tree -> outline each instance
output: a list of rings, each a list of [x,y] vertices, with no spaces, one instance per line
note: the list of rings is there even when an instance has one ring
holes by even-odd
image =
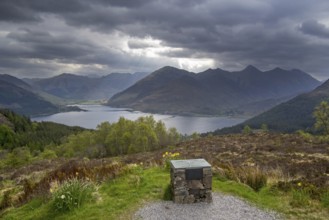
[[[16,142],[15,138],[15,134],[13,130],[6,125],[2,124],[1,126],[0,124],[0,147],[4,148],[5,149],[13,149],[15,146],[15,142]]]
[[[261,126],[261,130],[266,133],[267,131],[268,133],[268,126],[266,124],[262,124]]]
[[[325,135],[329,135],[329,107],[328,102],[324,101],[322,101],[315,109],[314,113],[313,111],[313,116],[315,117],[316,121],[315,125],[314,125],[317,130],[321,130],[323,131]]]
[[[252,130],[251,129],[248,125],[245,125],[243,129],[243,134],[250,134]]]
[[[68,136],[65,141],[55,151],[58,156],[68,156],[66,157],[79,156],[95,157],[125,155],[129,153],[144,152],[158,149],[164,146],[177,143],[181,137],[175,128],[171,128],[168,130],[163,122],[154,120],[153,116],[147,116],[145,117],[141,117],[134,121],[129,120],[122,117],[115,123],[110,124],[109,122],[105,122],[97,126],[96,131],[86,131]]]
[[[194,132],[191,136],[192,141],[193,140],[196,140],[200,138],[200,135],[196,132]]]

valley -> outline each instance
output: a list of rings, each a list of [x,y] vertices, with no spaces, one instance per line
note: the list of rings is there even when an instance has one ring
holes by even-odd
[[[208,1],[94,0],[55,1],[51,0],[0,0],[0,219],[9,220],[113,220],[204,220],[329,220],[329,0],[306,1],[251,0],[243,1]]]
[[[296,70],[289,71],[278,68],[263,72],[250,65],[241,71],[231,72],[219,69],[205,71],[197,74],[171,67],[164,67],[129,84],[121,84],[117,77],[108,81],[107,77],[92,78],[66,74],[46,79],[28,79],[22,80],[1,74],[4,95],[0,97],[3,103],[13,110],[0,110],[0,187],[0,217],[6,219],[17,219],[22,215],[32,218],[57,219],[110,216],[110,219],[132,218],[141,203],[170,199],[168,161],[172,159],[204,158],[212,165],[214,193],[220,192],[242,197],[259,207],[275,210],[286,218],[326,219],[329,214],[327,210],[329,165],[328,135],[314,127],[316,120],[312,116],[317,106],[329,96],[327,81],[322,84],[302,71]],[[81,204],[90,211],[73,206],[74,212],[54,208],[54,204],[65,199],[64,194],[58,196],[65,184],[87,184],[94,193]],[[123,82],[135,74],[123,74]],[[115,204],[113,197],[121,201]],[[34,207],[30,211],[25,207]],[[73,104],[83,102],[88,104]]]

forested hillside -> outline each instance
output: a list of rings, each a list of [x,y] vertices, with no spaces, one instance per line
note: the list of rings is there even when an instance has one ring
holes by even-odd
[[[155,150],[178,142],[182,138],[175,128],[166,128],[163,122],[156,122],[152,116],[146,117],[141,117],[135,121],[131,121],[121,117],[117,123],[104,122],[98,126],[96,130],[89,130],[78,127],[70,127],[65,125],[49,122],[33,122],[27,117],[18,115],[9,110],[0,110],[0,148],[3,152],[3,157],[2,166],[20,165],[29,162],[34,159],[41,159],[44,157],[49,157],[53,158],[60,157],[81,157],[96,158],[129,154],[139,152],[145,152]],[[14,163],[10,160],[15,158]]]
[[[32,122],[28,117],[19,115],[9,110],[0,109],[0,114],[0,129],[0,148],[4,150],[12,150],[16,148],[25,147],[29,149],[31,153],[35,153],[42,152],[46,146],[53,144],[56,145],[60,144],[63,138],[71,134],[77,133],[86,130],[80,127],[71,127],[61,124],[50,122]]]

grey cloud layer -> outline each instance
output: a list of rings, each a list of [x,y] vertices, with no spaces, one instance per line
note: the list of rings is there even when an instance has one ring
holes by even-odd
[[[319,37],[325,38],[329,38],[329,27],[326,27],[326,25],[322,24],[315,20],[310,20],[303,22],[301,26],[300,25],[300,29],[303,33]]]
[[[116,32],[135,38],[141,38],[150,37],[161,40],[162,46],[171,47],[172,51],[159,52],[160,56],[168,57],[193,58],[211,58],[222,68],[240,68],[251,63],[261,68],[272,68],[276,66],[287,68],[300,68],[321,77],[329,76],[329,26],[324,22],[329,22],[329,2],[325,0],[317,0],[313,1],[305,0],[292,1],[280,0],[269,0],[265,1],[255,0],[242,1],[234,0],[181,1],[177,0],[160,1],[140,0],[115,0],[111,1],[103,0],[90,1],[84,0],[32,0],[28,1],[20,0],[0,0],[0,24],[11,25],[18,28],[2,38],[11,43],[10,47],[1,43],[0,47],[4,52],[0,57],[0,64],[12,57],[24,59],[35,58],[46,60],[58,60],[63,63],[92,64],[106,65],[112,68],[128,67],[132,68],[141,67],[150,68],[161,65],[158,60],[146,58],[142,60],[124,52],[102,48],[91,39],[67,33],[67,27],[60,36],[52,34],[54,24],[50,24],[47,30],[38,30],[38,24],[45,23],[49,16],[54,16],[64,22],[75,34],[75,30],[86,29],[109,36]],[[139,49],[153,47],[147,43],[139,40],[130,40],[127,45],[132,49]]]

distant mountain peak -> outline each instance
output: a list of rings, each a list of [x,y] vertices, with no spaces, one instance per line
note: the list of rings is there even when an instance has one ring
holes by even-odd
[[[252,65],[249,65],[244,69],[241,71],[255,71],[260,72],[260,70],[256,68],[256,67]]]
[[[174,70],[178,70],[178,68],[170,66],[165,66],[161,68],[157,71],[167,71]]]
[[[83,76],[70,73],[63,73],[58,75],[57,75],[50,78],[45,78],[47,79],[51,79],[51,78],[55,79],[66,78],[81,77],[85,77]]]
[[[274,71],[285,71],[285,70],[279,67],[277,67],[272,70]]]
[[[175,78],[188,75],[194,75],[194,73],[192,73],[183,69],[181,69],[174,67],[170,66],[166,66],[157,70],[150,74],[150,77],[160,77],[171,78]]]
[[[70,73],[63,73],[58,76],[78,76],[76,74]]]

